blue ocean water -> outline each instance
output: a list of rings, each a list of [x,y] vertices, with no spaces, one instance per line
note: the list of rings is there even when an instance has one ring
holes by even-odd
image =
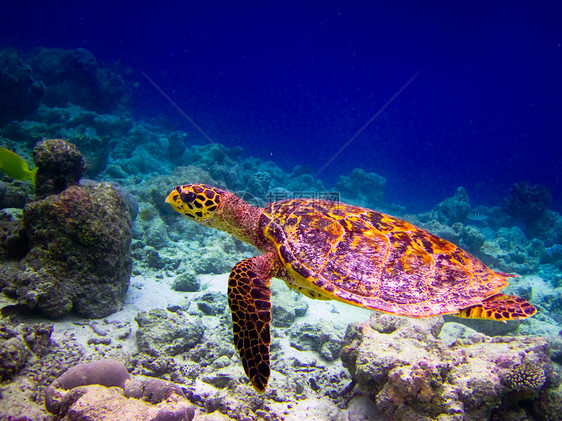
[[[562,102],[562,3],[557,1],[463,2],[186,2],[80,2],[62,1],[54,3],[12,2],[3,5],[0,15],[0,46],[29,50],[37,47],[86,48],[99,60],[120,61],[132,69],[131,80],[136,81],[133,108],[136,118],[163,117],[190,135],[191,142],[208,142],[143,76],[143,72],[214,140],[229,147],[242,146],[249,155],[272,160],[288,172],[296,165],[308,166],[329,186],[356,167],[387,177],[386,201],[399,203],[414,211],[430,208],[462,185],[467,189],[474,204],[498,204],[513,183],[523,181],[545,185],[553,192],[555,209],[561,208]],[[334,156],[396,93],[401,92],[332,162]]]

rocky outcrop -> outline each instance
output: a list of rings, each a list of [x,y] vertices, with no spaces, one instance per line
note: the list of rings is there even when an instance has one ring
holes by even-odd
[[[128,210],[122,196],[109,184],[99,184],[85,187],[71,186],[59,195],[52,195],[25,206],[23,218],[23,229],[28,242],[29,250],[21,260],[4,263],[0,267],[4,283],[3,292],[25,306],[36,309],[51,317],[59,317],[71,311],[86,317],[100,318],[119,310],[128,287],[132,264],[130,249],[131,235],[131,223]]]
[[[70,186],[78,184],[80,179],[84,173],[86,168],[85,162],[78,148],[73,144],[62,139],[46,139],[36,144],[33,150],[33,160],[38,168],[36,186],[36,195],[41,198],[51,194],[59,194]]]
[[[175,356],[186,352],[200,342],[203,336],[203,328],[199,319],[195,317],[177,314],[163,310],[157,309],[149,312],[139,312],[136,318],[139,328],[136,333],[136,338],[138,346],[140,352],[156,357],[163,355]]]
[[[450,224],[465,220],[471,210],[471,206],[467,191],[462,187],[458,187],[453,196],[445,199],[436,206],[435,210],[442,212],[446,216],[448,221]]]
[[[46,391],[45,404],[48,411],[70,421],[75,420],[107,421],[114,420],[173,421],[192,421],[196,409],[188,402],[179,386],[163,380],[138,376],[131,378],[125,367],[116,360],[105,359],[88,363],[80,364],[67,371],[53,382]]]
[[[73,49],[43,48],[38,50],[26,61],[33,70],[33,74],[44,83],[47,88],[43,101],[47,106],[63,106],[68,102],[99,112],[107,112],[115,110],[127,103],[130,97],[130,92],[122,75],[113,71],[108,67],[100,64],[90,51],[82,48]]]
[[[0,53],[0,91],[2,94],[0,97],[0,126],[13,120],[23,119],[34,111],[37,107],[46,90],[44,84],[40,81],[36,80],[32,73],[30,66],[25,63],[15,51],[11,50],[2,50]]]
[[[341,355],[342,360],[363,392],[371,396],[380,412],[390,420],[460,420],[509,419],[509,414],[527,410],[550,415],[554,420],[561,408],[556,406],[546,407],[544,403],[552,398],[558,380],[549,357],[548,342],[542,337],[488,337],[477,332],[465,339],[459,339],[448,346],[437,337],[443,324],[442,318],[415,320],[385,315],[374,314],[367,322],[350,325],[346,334]]]
[[[523,181],[523,183],[515,183],[507,196],[503,198],[502,207],[507,214],[516,218],[523,218],[528,222],[532,222],[541,216],[547,208],[551,206],[552,202],[552,196],[548,188],[538,185],[531,185]]]

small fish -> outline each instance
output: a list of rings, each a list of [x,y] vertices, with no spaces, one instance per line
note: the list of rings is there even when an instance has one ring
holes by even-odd
[[[8,149],[0,148],[0,170],[7,174],[11,178],[23,181],[29,180],[32,182],[34,189],[36,186],[36,174],[38,169],[37,167],[32,170],[29,169],[29,164],[18,155]]]
[[[468,220],[477,221],[481,221],[485,220],[489,218],[489,215],[486,214],[481,212],[476,211],[472,211],[468,214],[467,218]]]

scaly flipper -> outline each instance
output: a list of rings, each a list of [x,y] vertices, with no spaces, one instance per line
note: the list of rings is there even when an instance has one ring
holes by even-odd
[[[483,319],[487,319],[499,321],[515,320],[522,319],[532,316],[536,313],[536,308],[524,299],[519,297],[501,294],[497,294],[485,300],[480,304],[472,306],[462,310],[457,313],[451,315],[464,318]]]
[[[249,378],[256,391],[261,393],[265,391],[270,373],[270,356],[269,351],[270,337],[271,306],[269,285],[274,272],[272,255],[269,253],[243,260],[234,266],[229,278],[228,289],[228,302],[232,313],[234,344],[240,355],[245,373]]]

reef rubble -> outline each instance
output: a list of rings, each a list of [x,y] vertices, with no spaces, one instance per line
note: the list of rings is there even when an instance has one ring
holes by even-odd
[[[492,337],[476,332],[447,344],[439,337],[444,324],[442,317],[425,320],[415,320],[387,315],[373,314],[367,322],[350,325],[345,335],[341,358],[361,390],[372,398],[377,408],[385,418],[399,421],[416,420],[470,421],[493,419],[518,419],[513,417],[523,411],[533,414],[541,414],[547,419],[554,419],[562,409],[557,394],[560,378],[550,358],[548,341],[540,337],[518,336],[500,336]]]

